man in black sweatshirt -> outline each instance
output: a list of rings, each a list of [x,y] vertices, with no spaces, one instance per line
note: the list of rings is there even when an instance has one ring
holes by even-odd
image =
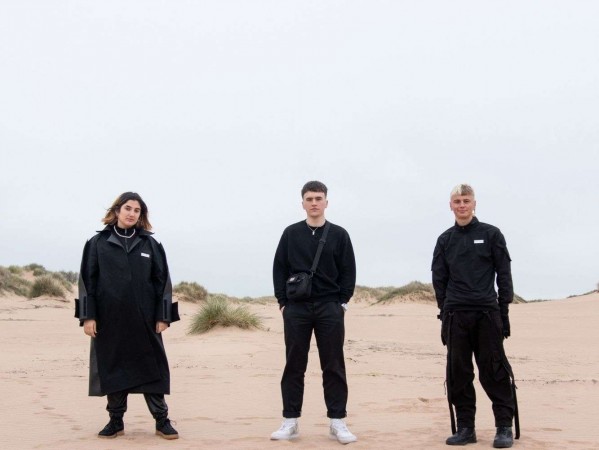
[[[455,225],[439,236],[434,251],[432,266],[432,279],[442,322],[442,343],[447,346],[447,373],[448,399],[455,409],[457,418],[457,432],[446,440],[447,445],[463,445],[476,442],[475,423],[476,401],[473,383],[474,375],[472,360],[473,353],[479,370],[479,378],[482,386],[491,401],[497,430],[493,446],[497,448],[507,448],[513,445],[512,425],[515,409],[513,375],[503,348],[503,339],[510,336],[508,306],[513,298],[510,258],[504,237],[498,228],[478,221],[474,215],[476,204],[473,188],[466,184],[460,184],[451,191],[450,207],[455,217]],[[497,279],[498,293],[494,290]]]
[[[349,235],[345,229],[325,220],[325,210],[328,205],[326,185],[317,181],[312,181],[305,184],[301,191],[303,208],[308,218],[285,228],[274,257],[273,272],[274,291],[283,317],[286,352],[286,363],[281,382],[284,419],[280,429],[271,434],[271,440],[295,439],[298,435],[298,419],[301,415],[304,389],[304,375],[306,370],[311,336],[314,331],[319,353],[327,415],[330,419],[330,437],[344,444],[358,440],[347,428],[345,422],[348,391],[343,349],[344,339],[344,315],[355,288],[356,271],[354,253]],[[310,273],[320,241],[327,226],[326,241],[313,276],[310,297],[299,300],[287,299],[287,281],[293,273]]]

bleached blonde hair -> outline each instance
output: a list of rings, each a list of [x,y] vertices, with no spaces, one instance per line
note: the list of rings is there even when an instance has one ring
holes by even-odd
[[[475,197],[474,189],[468,184],[463,183],[455,186],[452,190],[450,194],[450,197],[457,195],[457,196],[466,195],[470,195],[473,197]]]

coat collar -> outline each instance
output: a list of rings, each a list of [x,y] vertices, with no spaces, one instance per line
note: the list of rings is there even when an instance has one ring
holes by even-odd
[[[120,239],[115,236],[113,232],[113,226],[107,225],[103,230],[99,230],[98,232],[108,236],[107,241],[111,243],[119,246],[125,250],[125,248]],[[140,236],[144,236],[143,237],[152,235],[153,233],[144,229],[136,229],[136,236],[134,237],[130,247],[129,246],[128,253],[130,253],[141,241]]]
[[[468,231],[477,227],[479,223],[479,222],[476,216],[474,216],[470,222],[466,225],[464,226],[460,226],[456,221],[454,227],[459,230],[466,231]]]
[[[138,236],[149,236],[155,234],[151,232],[144,229],[138,228],[136,228],[136,232]],[[111,225],[107,225],[101,230],[97,230],[97,233],[108,232],[112,232],[113,230],[113,226]]]

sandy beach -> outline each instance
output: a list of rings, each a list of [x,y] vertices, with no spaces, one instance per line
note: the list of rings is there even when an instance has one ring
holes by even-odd
[[[284,362],[283,323],[275,304],[256,304],[249,307],[264,320],[265,330],[217,329],[206,334],[192,336],[185,333],[198,304],[180,303],[182,320],[166,331],[164,337],[171,370],[171,395],[167,397],[171,418],[182,437],[168,442],[154,435],[154,423],[141,396],[131,395],[125,421],[125,435],[111,440],[97,439],[96,434],[106,424],[105,398],[87,397],[89,340],[73,317],[72,304],[48,298],[29,299],[4,294],[0,298],[0,374],[4,411],[0,426],[4,448],[29,449],[85,448],[90,449],[172,448],[183,449],[287,449],[340,448],[341,444],[329,440],[318,359],[314,341],[307,373],[303,416],[300,420],[300,438],[292,442],[269,441],[269,434],[279,426],[281,418],[280,379]],[[399,303],[376,306],[354,302],[346,316],[346,357],[350,392],[347,423],[360,440],[349,448],[380,449],[442,449],[450,428],[444,384],[445,349],[440,342],[436,307],[429,303]],[[522,435],[513,448],[530,449],[599,449],[599,345],[599,292],[584,296],[547,302],[511,305],[512,336],[504,343],[517,379]],[[476,380],[478,402],[477,425],[478,443],[467,448],[491,448],[495,429],[489,401]]]

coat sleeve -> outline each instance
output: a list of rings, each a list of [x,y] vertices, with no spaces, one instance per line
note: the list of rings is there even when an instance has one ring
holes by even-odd
[[[178,313],[178,305],[172,301],[172,285],[165,252],[163,246],[152,239],[152,245],[155,247],[153,264],[152,265],[152,280],[156,294],[155,320],[170,323],[174,322],[180,319]]]
[[[78,286],[78,294],[79,298],[76,301],[76,316],[80,321],[81,326],[85,320],[96,319],[96,292],[99,269],[96,243],[96,239],[90,239],[85,244],[82,257]]]
[[[286,290],[286,281],[290,274],[289,271],[289,267],[287,257],[288,252],[287,239],[287,233],[285,229],[282,235],[277,248],[276,251],[273,264],[273,277],[274,293],[281,309],[287,303]]]
[[[496,281],[498,289],[498,301],[500,309],[504,315],[507,315],[508,308],[508,304],[513,302],[513,286],[511,272],[511,259],[504,236],[498,229],[495,237],[492,249],[495,268],[497,276]]]
[[[433,258],[431,267],[432,275],[432,282],[438,306],[441,311],[443,311],[446,295],[446,291],[449,278],[449,270],[445,261],[444,247],[440,237],[437,241],[433,254]]]

